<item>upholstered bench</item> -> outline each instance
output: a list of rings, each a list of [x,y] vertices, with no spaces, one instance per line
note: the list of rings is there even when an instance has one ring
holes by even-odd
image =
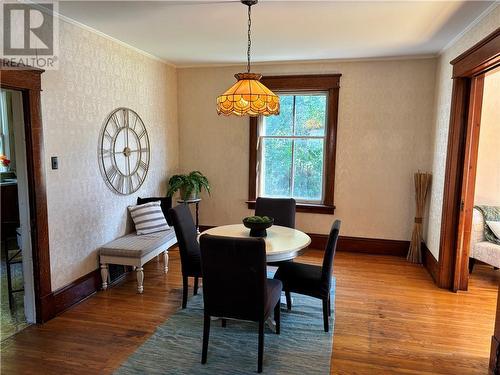
[[[132,266],[136,269],[138,287],[137,287],[138,293],[142,293],[144,276],[143,269],[143,265],[155,257],[163,253],[165,274],[168,270],[168,249],[177,243],[174,229],[172,228],[167,230],[148,234],[138,235],[135,232],[118,238],[102,246],[99,251],[101,269],[102,285],[102,289],[106,291],[108,284],[108,264],[115,264]]]

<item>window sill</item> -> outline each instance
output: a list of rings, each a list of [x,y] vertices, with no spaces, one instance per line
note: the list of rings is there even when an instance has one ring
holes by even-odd
[[[331,206],[322,204],[298,203],[297,203],[296,206],[296,211],[299,212],[307,213],[324,214],[334,214],[335,208],[335,206]],[[248,201],[246,202],[247,204],[249,209],[255,209],[255,201]]]

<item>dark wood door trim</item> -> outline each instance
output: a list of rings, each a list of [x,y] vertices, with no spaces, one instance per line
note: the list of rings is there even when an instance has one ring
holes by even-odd
[[[454,281],[462,279],[460,275],[455,276],[456,264],[458,260],[457,245],[464,173],[464,167],[467,145],[468,116],[470,111],[472,82],[473,77],[484,73],[500,65],[500,27],[494,32],[458,57],[451,61],[453,65],[453,83],[447,155],[443,200],[440,246],[437,283],[441,288],[454,289]]]
[[[460,77],[471,77],[475,75],[483,73],[497,66],[500,61],[499,43],[498,38],[500,34],[500,28],[497,28],[496,30],[485,38],[450,62],[453,66],[453,78]]]
[[[456,257],[453,287],[453,291],[462,290],[467,290],[468,284],[468,261],[471,235],[472,217],[472,213],[474,205],[474,196],[478,154],[480,125],[484,82],[484,74],[472,78],[471,82],[469,106],[464,153],[464,166],[462,174],[462,184],[460,210],[459,214],[458,233],[456,249],[457,253]]]
[[[52,318],[51,309],[51,298],[52,292],[50,266],[47,206],[43,135],[40,94],[41,90],[41,75],[44,71],[38,69],[16,68],[4,65],[2,61],[0,65],[1,75],[1,88],[17,90],[22,92],[25,127],[29,195],[30,201],[31,232],[36,314],[36,319],[39,324]]]

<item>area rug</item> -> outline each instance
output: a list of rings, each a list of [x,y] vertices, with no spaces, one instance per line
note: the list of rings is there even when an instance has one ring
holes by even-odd
[[[158,327],[155,333],[133,354],[129,357],[114,374],[121,375],[144,374],[170,374],[181,375],[212,374],[227,374],[236,375],[257,373],[258,327],[257,323],[228,320],[226,328],[221,327],[220,321],[212,321],[210,335],[207,363],[203,366],[200,362],[201,358],[203,322],[203,302],[201,294],[189,298],[187,308],[179,311]],[[263,374],[293,374],[308,375],[329,374],[332,351],[335,294],[332,288],[332,317],[330,321],[330,332],[325,333],[323,327],[322,304],[320,300],[292,293],[293,303],[292,310],[288,312],[283,304],[281,312],[281,335],[276,335],[266,326],[264,345]]]
[[[1,254],[0,283],[0,340],[2,341],[29,326],[24,315],[24,293],[14,293],[12,310],[9,305],[8,295],[7,278],[5,258],[3,243],[2,244]],[[12,274],[11,275],[13,289],[18,289],[23,287],[23,281],[22,264],[14,264],[11,269]]]

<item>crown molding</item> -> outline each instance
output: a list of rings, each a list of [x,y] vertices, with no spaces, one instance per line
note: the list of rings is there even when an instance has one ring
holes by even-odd
[[[445,51],[451,47],[456,43],[468,32],[475,26],[491,13],[498,7],[500,3],[497,1],[495,1],[465,28],[453,38],[441,49],[437,55],[442,55]]]
[[[35,3],[30,0],[26,1],[42,12],[50,14],[65,22],[87,31],[97,35],[120,45],[135,52],[151,59],[172,67],[177,69],[176,65],[164,59],[140,49],[120,40],[113,37],[94,28],[84,24],[64,15],[57,11],[51,11],[44,7],[43,8],[43,3]]]
[[[375,57],[370,57],[338,59],[327,59],[305,60],[290,60],[270,61],[252,62],[252,67],[259,66],[285,65],[304,64],[320,64],[339,63],[362,62],[393,61],[413,60],[430,59],[434,59],[438,57],[438,54],[423,54],[419,55],[405,55],[397,56]],[[246,67],[246,63],[219,63],[197,64],[184,65],[180,64],[176,66],[179,69],[212,68],[235,67]]]

